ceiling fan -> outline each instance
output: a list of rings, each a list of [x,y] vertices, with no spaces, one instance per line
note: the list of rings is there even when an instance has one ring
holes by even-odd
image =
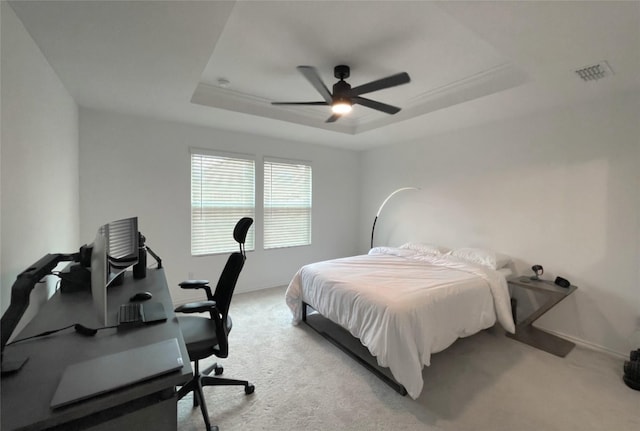
[[[334,122],[344,114],[350,112],[353,104],[358,104],[390,114],[395,114],[400,111],[400,108],[362,97],[360,95],[404,84],[410,82],[410,76],[405,72],[399,73],[352,88],[345,80],[350,76],[350,67],[342,64],[334,67],[334,76],[340,80],[333,85],[333,92],[331,93],[321,79],[316,69],[311,66],[298,66],[297,68],[310,83],[322,96],[325,101],[311,102],[272,102],[272,105],[322,105],[331,106],[333,114],[325,121],[328,123]]]

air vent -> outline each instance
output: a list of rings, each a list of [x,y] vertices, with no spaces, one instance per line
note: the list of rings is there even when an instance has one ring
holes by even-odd
[[[606,61],[603,61],[597,64],[584,67],[575,71],[575,72],[584,82],[598,80],[608,76],[613,75],[613,73],[610,67]]]

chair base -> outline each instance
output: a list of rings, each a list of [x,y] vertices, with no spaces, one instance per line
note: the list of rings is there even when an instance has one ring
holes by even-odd
[[[229,379],[221,377],[216,377],[207,375],[215,369],[215,376],[222,374],[223,368],[215,363],[200,373],[199,368],[198,361],[194,361],[194,377],[178,390],[177,395],[178,401],[191,392],[194,392],[193,403],[193,408],[200,406],[207,431],[218,431],[218,427],[210,425],[208,410],[205,401],[203,389],[204,386],[244,386],[246,395],[252,394],[255,390],[255,386],[247,381],[243,380]]]

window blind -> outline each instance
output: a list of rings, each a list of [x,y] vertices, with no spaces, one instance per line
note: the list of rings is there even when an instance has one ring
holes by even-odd
[[[306,245],[311,244],[312,198],[312,168],[308,164],[270,160],[264,160],[264,248],[267,249]]]
[[[255,160],[192,152],[191,157],[191,254],[195,256],[208,254],[233,252],[238,250],[238,245],[233,236],[233,230],[238,220],[243,217],[251,217],[255,219]],[[254,250],[255,238],[254,229],[250,229],[245,242],[246,250]]]

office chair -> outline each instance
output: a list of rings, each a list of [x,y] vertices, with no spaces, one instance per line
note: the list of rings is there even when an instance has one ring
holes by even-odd
[[[200,405],[207,431],[218,431],[218,426],[211,427],[202,387],[209,386],[233,385],[244,386],[246,395],[254,392],[255,387],[247,381],[208,376],[213,370],[217,376],[223,373],[223,367],[215,363],[200,373],[198,361],[213,355],[219,358],[226,358],[228,354],[228,334],[232,327],[232,322],[228,312],[231,300],[236,283],[245,261],[246,257],[244,246],[246,235],[253,222],[252,218],[246,217],[238,221],[234,229],[233,235],[240,247],[240,252],[235,252],[230,255],[221,274],[213,294],[207,280],[190,280],[180,283],[180,287],[184,289],[204,289],[208,300],[182,305],[174,310],[179,313],[199,313],[208,312],[210,317],[194,316],[177,316],[184,337],[190,360],[194,362],[194,378],[180,388],[177,394],[179,400],[190,392],[194,393],[193,401],[194,408]]]

